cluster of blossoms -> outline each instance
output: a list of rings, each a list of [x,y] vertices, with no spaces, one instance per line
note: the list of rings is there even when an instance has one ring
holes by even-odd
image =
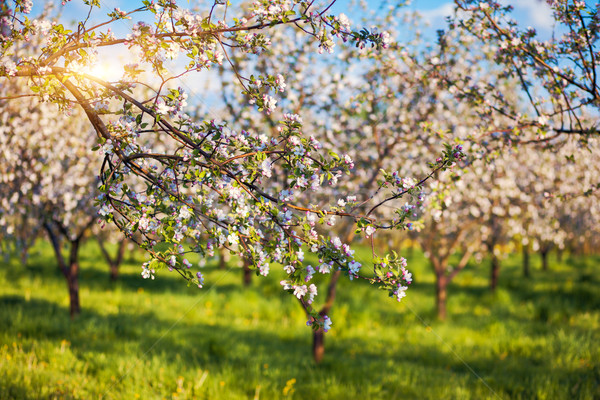
[[[128,36],[120,38],[102,25],[89,29],[81,24],[78,35],[66,35],[63,25],[50,25],[47,43],[38,59],[14,59],[14,65],[4,60],[0,73],[4,76],[28,76],[36,81],[35,93],[67,110],[73,105],[64,99],[71,96],[82,106],[99,136],[98,153],[103,159],[97,203],[101,219],[114,225],[149,252],[151,259],[142,266],[142,276],[148,280],[164,269],[179,274],[192,284],[204,286],[204,275],[194,270],[186,255],[190,251],[209,257],[219,247],[250,261],[256,273],[267,276],[274,262],[283,265],[288,277],[282,286],[303,303],[313,327],[328,330],[332,320],[311,309],[319,290],[312,280],[316,270],[305,262],[305,251],[314,253],[319,260],[319,274],[341,269],[351,279],[368,279],[389,291],[390,295],[402,299],[406,280],[396,256],[373,261],[382,273],[374,277],[364,277],[363,267],[348,244],[320,233],[317,226],[333,226],[340,220],[359,221],[357,228],[371,238],[378,229],[401,227],[410,207],[399,208],[400,218],[386,225],[369,215],[383,203],[375,204],[366,216],[356,210],[357,197],[349,195],[328,206],[313,206],[311,199],[335,188],[356,166],[352,156],[333,151],[323,152],[323,144],[313,136],[303,135],[303,120],[297,114],[283,114],[281,121],[273,121],[274,129],[269,133],[248,129],[234,129],[224,122],[212,120],[196,120],[186,114],[187,94],[181,89],[162,89],[170,78],[165,78],[166,61],[183,54],[189,59],[185,71],[204,70],[224,63],[226,48],[236,48],[248,53],[260,54],[272,44],[262,33],[273,24],[303,24],[305,32],[317,40],[320,50],[332,51],[337,39],[348,40],[362,47],[370,43],[376,48],[388,47],[390,35],[372,30],[352,31],[347,17],[326,16],[305,2],[267,0],[253,2],[248,18],[215,21],[212,14],[200,16],[178,8],[174,2],[152,2],[130,13],[116,9],[107,24],[135,13],[150,13],[155,21],[137,22]],[[86,74],[86,68],[96,62],[99,47],[117,46],[122,43],[140,58],[126,68],[127,76],[136,80],[144,70],[162,78],[160,89],[147,101],[138,101],[134,86],[124,81],[112,84]],[[275,72],[246,78],[235,72],[247,101],[265,115],[277,115],[278,97],[290,86],[284,76]],[[385,177],[385,181],[396,188],[384,199],[386,203],[407,194],[416,196],[420,184]],[[33,33],[35,24],[26,20],[20,28]],[[12,45],[6,45],[2,53],[7,55]],[[86,100],[91,97],[97,100],[92,105]],[[15,29],[14,38],[21,38]]]
[[[361,264],[354,259],[354,251],[338,238],[326,239],[314,229],[316,224],[332,223],[339,211],[302,210],[292,202],[306,190],[319,191],[321,182],[327,179],[330,184],[354,165],[349,157],[335,157],[331,160],[315,156],[320,144],[316,139],[301,137],[301,117],[288,113],[280,123],[279,138],[270,138],[245,131],[236,132],[214,121],[199,124],[192,121],[179,105],[186,97],[181,90],[171,90],[170,94],[158,100],[156,110],[148,109],[148,113],[162,116],[158,124],[167,123],[167,117],[177,124],[181,140],[189,144],[165,161],[160,157],[136,158],[137,154],[155,154],[153,150],[141,145],[139,139],[147,122],[132,115],[113,121],[111,131],[120,133],[119,140],[109,139],[100,146],[105,156],[111,159],[123,154],[127,157],[135,157],[136,164],[127,168],[140,168],[155,183],[144,190],[135,190],[135,184],[129,183],[127,174],[108,170],[103,172],[102,195],[98,197],[102,217],[116,224],[131,237],[137,230],[143,237],[141,245],[153,255],[153,260],[143,266],[142,275],[147,278],[164,267],[180,274],[201,287],[204,281],[189,270],[191,266],[185,257],[184,243],[193,243],[193,251],[208,255],[213,254],[215,247],[224,247],[251,261],[259,274],[267,276],[272,262],[282,263],[290,277],[282,285],[309,307],[317,294],[317,286],[310,282],[315,272],[312,266],[304,264],[303,244],[321,259],[319,273],[329,273],[334,264],[346,271],[351,280],[360,277]],[[270,195],[266,183],[273,186],[274,169],[287,171],[287,181],[278,183],[289,188]],[[356,201],[356,196],[348,196],[337,203],[341,208]],[[306,221],[308,227],[301,236],[295,227]],[[286,153],[286,159],[267,156]],[[368,226],[366,230],[371,236],[376,230]],[[313,316],[315,320],[322,322],[322,317]],[[207,168],[207,161],[215,166]],[[164,251],[164,243],[171,246]]]
[[[441,37],[441,41],[450,42],[452,35],[459,37],[465,43],[469,42],[473,48],[481,47],[482,51],[470,54],[474,62],[479,62],[474,57],[484,58],[492,65],[497,64],[497,70],[491,69],[486,83],[478,82],[471,73],[457,74],[448,85],[457,97],[468,100],[472,106],[481,107],[482,127],[487,123],[492,126],[499,120],[506,119],[506,126],[503,130],[507,140],[513,143],[561,143],[576,135],[582,135],[580,141],[585,144],[585,135],[597,132],[597,124],[590,116],[597,111],[597,105],[589,98],[597,98],[599,87],[595,72],[597,61],[596,48],[600,39],[597,34],[600,23],[600,18],[597,5],[582,1],[549,1],[542,5],[547,13],[552,13],[555,22],[554,33],[546,38],[531,27],[522,29],[511,16],[512,6],[493,1],[456,0],[456,5],[461,12],[450,22],[449,31]],[[517,105],[513,103],[518,90],[526,103]]]

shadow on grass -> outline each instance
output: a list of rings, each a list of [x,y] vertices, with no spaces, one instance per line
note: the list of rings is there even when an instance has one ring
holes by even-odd
[[[103,259],[99,261],[90,256],[81,256],[82,267],[79,276],[80,288],[85,288],[95,291],[109,291],[118,288],[122,290],[134,292],[141,288],[145,291],[153,293],[180,292],[186,287],[185,281],[174,272],[161,271],[160,279],[152,280],[144,280],[139,273],[130,272],[134,266],[141,271],[140,264],[135,263],[128,263],[123,266],[116,281],[111,281],[108,266]],[[43,276],[45,281],[53,281],[63,285],[66,280],[54,261],[48,262],[41,262],[37,259],[31,259],[25,267],[11,266],[4,272],[8,280],[15,281],[22,277],[24,271],[33,276]],[[207,266],[202,268],[203,274],[208,274],[228,271],[234,276],[238,275],[240,283],[242,280],[242,269],[235,267],[229,267],[223,270],[215,266]],[[228,292],[240,289],[240,285],[232,284],[218,285],[219,291]]]
[[[508,358],[502,361],[470,355],[464,357],[468,367],[459,358],[436,345],[428,344],[406,345],[399,337],[396,341],[341,338],[327,339],[328,352],[324,362],[317,366],[313,364],[309,350],[310,338],[306,331],[300,331],[291,337],[250,327],[243,329],[216,324],[212,325],[184,321],[175,324],[170,320],[164,320],[149,312],[141,313],[122,312],[103,316],[87,309],[78,319],[70,320],[66,309],[54,303],[37,299],[28,300],[20,296],[0,297],[0,325],[4,334],[19,334],[25,339],[34,339],[34,343],[69,341],[71,350],[77,358],[85,362],[87,374],[94,375],[102,370],[104,361],[98,360],[97,354],[135,354],[135,359],[158,357],[165,363],[184,369],[199,368],[214,371],[233,369],[234,379],[246,379],[266,363],[272,370],[293,373],[298,380],[315,381],[315,374],[324,377],[316,379],[324,384],[325,377],[334,377],[339,384],[351,386],[361,382],[380,382],[381,390],[390,395],[418,396],[427,392],[398,384],[396,368],[406,371],[414,371],[440,379],[461,379],[480,384],[470,368],[477,372],[493,388],[499,386],[512,398],[536,396],[526,385],[512,385],[505,382],[523,382],[522,376],[551,374],[554,379],[576,382],[585,374],[585,379],[597,379],[594,371],[558,368],[550,364],[550,359],[542,352],[526,362],[521,358]],[[18,395],[19,387],[10,392]],[[309,394],[318,396],[317,392]]]

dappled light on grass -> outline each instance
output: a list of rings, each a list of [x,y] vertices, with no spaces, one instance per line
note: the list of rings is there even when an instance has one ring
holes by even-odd
[[[231,266],[222,271],[212,262],[202,270],[218,285],[204,292],[183,288],[173,276],[151,281],[140,279],[138,255],[124,265],[119,281],[110,283],[108,268],[99,260],[97,247],[88,244],[82,253],[82,316],[72,322],[67,315],[68,300],[61,274],[57,271],[48,244],[38,244],[27,268],[14,261],[0,269],[0,398],[96,398],[103,395],[105,399],[166,397],[182,399],[211,398],[231,399],[264,398],[319,398],[438,398],[492,399],[497,397],[476,378],[451,350],[461,357],[501,398],[591,398],[596,395],[600,356],[597,345],[600,326],[600,281],[593,272],[598,258],[568,258],[544,274],[534,262],[532,280],[521,280],[519,258],[507,259],[496,295],[488,292],[487,268],[470,264],[449,288],[448,322],[436,322],[434,306],[434,277],[418,250],[412,259],[415,280],[412,295],[400,304],[360,283],[351,294],[343,281],[338,306],[332,311],[337,326],[326,336],[328,351],[322,363],[315,367],[310,350],[310,332],[305,329],[304,312],[290,297],[278,290],[278,275],[253,281],[251,287],[242,287],[242,269]],[[32,274],[16,274],[24,267]],[[185,319],[177,322],[190,309]]]

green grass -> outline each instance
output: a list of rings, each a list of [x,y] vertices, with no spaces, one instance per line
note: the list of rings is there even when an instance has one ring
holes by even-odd
[[[338,300],[331,314],[334,329],[326,335],[326,357],[320,365],[314,365],[311,354],[311,332],[295,299],[280,290],[276,272],[268,278],[254,278],[250,288],[241,287],[241,269],[219,270],[212,264],[205,268],[207,285],[203,290],[188,286],[165,271],[154,281],[140,279],[141,258],[124,264],[120,281],[110,284],[107,269],[94,245],[85,246],[82,252],[81,292],[82,316],[72,321],[68,316],[68,299],[65,280],[58,271],[48,245],[40,243],[26,267],[14,259],[0,267],[0,399],[156,399],[260,399],[283,398],[308,399],[596,399],[600,398],[600,296],[599,257],[567,258],[561,263],[553,259],[552,270],[544,274],[534,259],[532,279],[522,279],[518,256],[504,261],[498,293],[488,293],[488,265],[469,265],[449,288],[448,321],[435,321],[433,275],[421,254],[416,252],[409,265],[416,281],[400,305],[364,282],[341,281]]]

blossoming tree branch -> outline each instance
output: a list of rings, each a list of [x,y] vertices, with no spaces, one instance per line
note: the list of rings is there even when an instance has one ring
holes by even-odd
[[[99,175],[101,181],[97,203],[100,216],[137,242],[152,258],[142,266],[142,277],[149,278],[162,269],[173,271],[200,288],[205,282],[201,272],[194,272],[188,254],[212,255],[221,246],[250,260],[258,274],[267,275],[273,262],[282,265],[288,277],[280,284],[300,300],[314,329],[331,327],[331,319],[310,307],[319,289],[311,281],[313,274],[341,270],[350,278],[367,279],[401,300],[411,280],[403,258],[391,253],[380,257],[373,251],[372,264],[368,269],[355,259],[353,250],[338,238],[317,233],[315,227],[342,218],[355,224],[357,231],[371,237],[379,229],[403,229],[411,209],[398,206],[393,218],[383,219],[377,210],[402,197],[422,202],[421,185],[439,171],[450,167],[463,156],[460,146],[448,146],[441,157],[431,164],[429,173],[416,179],[399,177],[397,173],[383,171],[373,194],[352,193],[329,204],[312,204],[312,197],[326,186],[334,185],[355,167],[351,158],[331,150],[324,154],[321,143],[303,129],[301,115],[277,111],[277,94],[286,89],[285,78],[279,71],[249,76],[230,61],[230,52],[246,52],[263,58],[270,45],[269,32],[281,25],[295,26],[301,33],[318,39],[317,52],[331,52],[337,40],[350,41],[358,47],[372,46],[384,51],[390,40],[388,33],[368,30],[353,31],[346,19],[327,14],[334,2],[318,7],[307,1],[255,1],[235,19],[229,5],[218,0],[204,15],[180,8],[175,1],[142,1],[140,7],[131,11],[112,10],[105,21],[92,26],[85,17],[71,30],[49,17],[51,10],[40,18],[30,19],[31,1],[15,0],[13,7],[2,8],[2,61],[0,75],[7,80],[26,79],[30,92],[6,96],[3,100],[31,95],[56,105],[66,115],[75,107],[81,107],[98,135],[98,144],[90,143],[103,159]],[[186,112],[186,92],[170,84],[186,74],[208,70],[217,65],[231,68],[241,92],[259,113],[280,115],[275,133],[232,130],[225,121],[192,119]],[[89,72],[96,63],[100,49],[123,47],[140,59],[124,67],[124,77],[112,83]],[[119,38],[111,28],[117,21],[137,17],[151,22],[137,22],[131,33]],[[166,62],[184,55],[188,61],[182,71],[172,76]],[[320,263],[315,268],[305,262],[305,251],[315,253]],[[33,37],[43,37],[42,45],[22,54]],[[99,0],[84,0],[91,12],[102,8]],[[152,95],[140,97],[138,87],[152,87]],[[143,80],[144,73],[150,74],[159,84]]]
[[[448,82],[454,93],[484,110],[481,114],[482,121],[491,121],[498,118],[504,118],[510,122],[501,133],[509,140],[516,143],[541,143],[552,147],[573,137],[585,143],[586,139],[598,135],[598,122],[597,115],[600,99],[598,60],[600,55],[598,50],[600,18],[597,3],[574,0],[546,1],[546,6],[552,14],[554,24],[551,38],[546,38],[531,27],[523,28],[511,17],[513,6],[494,1],[455,0],[457,15],[449,21],[448,32],[459,31],[462,36],[471,38],[484,45],[492,55],[494,63],[503,68],[500,80],[515,80],[520,86],[522,101],[516,102],[513,94],[504,87],[491,81],[484,85],[478,85],[475,78],[466,74],[451,77]],[[440,31],[440,42],[443,48],[446,34]]]

